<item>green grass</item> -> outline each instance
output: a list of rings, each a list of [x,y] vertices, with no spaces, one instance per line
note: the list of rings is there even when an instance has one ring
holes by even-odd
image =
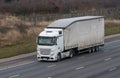
[[[120,33],[120,24],[116,24],[110,23],[112,24],[106,24],[105,27],[105,36],[112,35],[112,34],[116,34]]]
[[[0,59],[3,58],[11,57],[14,56],[27,53],[34,52],[36,49],[36,39],[34,38],[32,39],[28,39],[18,44],[8,46],[2,47],[0,47]],[[120,33],[120,25],[118,24],[106,24],[105,29],[105,35],[108,36],[109,35],[116,34]]]
[[[3,58],[5,58],[18,55],[32,52],[36,50],[36,46],[35,39],[31,39],[27,40],[21,43],[13,45],[2,47],[0,49],[0,59]]]

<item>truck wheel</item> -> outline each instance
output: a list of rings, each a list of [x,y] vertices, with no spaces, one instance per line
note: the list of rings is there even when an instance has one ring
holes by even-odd
[[[44,61],[42,60],[40,60],[37,56],[37,61],[40,62]]]
[[[95,52],[95,47],[92,47],[92,52]]]
[[[95,49],[96,52],[100,51],[99,50],[99,46],[96,46]]]
[[[89,53],[92,53],[92,48],[89,48],[88,52],[89,50]]]
[[[61,56],[60,52],[57,56],[57,61],[60,61],[61,60]]]
[[[71,50],[70,51],[69,57],[72,58],[74,56],[74,52],[75,51]]]
[[[41,60],[37,60],[37,62],[41,62]]]

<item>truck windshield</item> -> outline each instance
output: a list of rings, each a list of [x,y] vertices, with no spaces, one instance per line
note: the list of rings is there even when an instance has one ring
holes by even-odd
[[[57,38],[55,37],[40,37],[42,36],[38,37],[38,45],[50,45],[50,46],[58,44],[57,43]]]

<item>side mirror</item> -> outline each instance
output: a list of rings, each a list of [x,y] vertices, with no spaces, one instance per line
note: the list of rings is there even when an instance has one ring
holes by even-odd
[[[59,35],[62,35],[62,31],[59,31]]]

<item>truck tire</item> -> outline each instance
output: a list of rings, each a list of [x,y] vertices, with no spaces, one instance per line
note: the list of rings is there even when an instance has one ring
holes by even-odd
[[[61,54],[59,52],[57,56],[57,61],[61,61]]]
[[[95,52],[95,47],[92,47],[92,52]]]
[[[88,52],[91,53],[92,53],[92,48],[89,48]]]
[[[70,59],[71,58],[74,56],[74,51],[75,50],[71,49],[69,55]]]
[[[37,62],[42,62],[42,60],[37,60]]]
[[[99,46],[96,46],[95,49],[96,52],[100,51],[99,50]]]

